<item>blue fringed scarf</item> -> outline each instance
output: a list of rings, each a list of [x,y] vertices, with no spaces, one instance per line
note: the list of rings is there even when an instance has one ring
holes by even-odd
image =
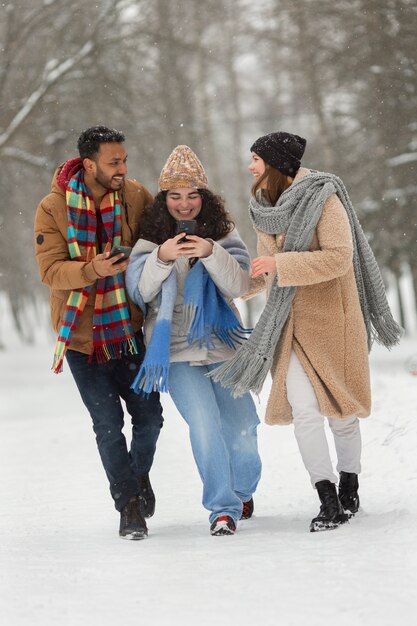
[[[191,344],[197,341],[200,347],[204,344],[209,348],[215,347],[215,338],[232,348],[236,349],[251,331],[243,327],[233,311],[213,281],[202,263],[198,261],[189,271],[185,281],[184,294],[185,313],[188,324],[187,342]],[[176,298],[176,273],[175,266],[163,284],[159,297],[159,308],[156,321],[143,363],[131,387],[137,393],[149,394],[153,391],[167,392],[169,388],[168,382],[170,359],[171,322]],[[141,309],[146,317],[146,306],[137,287],[149,252],[138,252],[132,255],[126,278],[127,289],[132,299]],[[246,250],[236,248],[236,241],[233,237],[233,255],[243,267],[248,268],[249,258]]]

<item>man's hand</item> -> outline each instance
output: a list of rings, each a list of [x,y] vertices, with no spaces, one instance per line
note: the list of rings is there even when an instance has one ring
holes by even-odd
[[[252,262],[251,266],[252,270],[252,277],[255,278],[263,274],[272,273],[276,273],[276,269],[275,258],[272,256],[262,256],[255,258]]]
[[[111,259],[109,258],[110,252],[104,252],[106,253],[99,254],[95,256],[92,262],[95,272],[101,277],[113,276],[126,270],[129,264],[130,259],[128,257],[126,260],[119,263],[114,263],[119,259],[123,258],[125,254],[120,254],[113,257]]]

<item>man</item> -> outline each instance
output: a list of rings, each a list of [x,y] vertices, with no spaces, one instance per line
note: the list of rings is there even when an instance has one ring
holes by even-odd
[[[130,387],[141,364],[145,352],[142,331],[142,314],[127,297],[124,274],[130,260],[122,254],[110,257],[111,248],[118,245],[132,246],[138,238],[138,219],[145,205],[152,202],[152,196],[144,186],[127,178],[127,160],[123,133],[103,126],[86,129],[78,139],[79,158],[71,159],[58,168],[53,177],[51,191],[38,205],[35,221],[35,249],[42,281],[50,287],[52,323],[58,336],[53,369],[60,373],[65,356],[83,401],[91,416],[99,453],[110,484],[110,492],[120,516],[119,536],[129,539],[142,539],[148,534],[145,518],[154,515],[155,497],[148,478],[163,420],[158,392],[145,397],[135,394]],[[124,421],[121,398],[125,403],[132,420],[132,440],[129,452],[122,430]]]

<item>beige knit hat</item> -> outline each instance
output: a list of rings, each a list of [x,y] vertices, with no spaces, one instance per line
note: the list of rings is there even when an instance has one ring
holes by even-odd
[[[187,145],[178,145],[172,152],[168,158],[161,172],[159,179],[159,186],[160,190],[168,190],[174,188],[184,188],[188,187],[199,188],[208,188],[208,181],[203,167],[200,161],[194,152]]]

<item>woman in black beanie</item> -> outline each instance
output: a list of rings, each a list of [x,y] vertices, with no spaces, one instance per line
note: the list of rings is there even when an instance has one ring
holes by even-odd
[[[368,351],[374,338],[388,348],[398,342],[401,330],[393,319],[387,303],[380,272],[342,181],[337,176],[300,167],[307,141],[300,136],[285,132],[276,132],[258,138],[251,147],[252,159],[249,170],[255,178],[250,204],[250,216],[258,238],[258,257],[252,262],[252,283],[248,298],[266,289],[268,301],[251,336],[227,363],[211,375],[238,395],[250,390],[258,394],[269,371],[272,375],[272,385],[266,411],[266,422],[270,424],[294,424],[295,434],[302,458],[321,503],[319,514],[311,521],[310,532],[335,528],[349,519],[359,508],[358,477],[361,467],[361,438],[358,418],[369,416],[371,404]],[[328,420],[335,442],[338,475],[334,472],[324,428],[324,415]]]

